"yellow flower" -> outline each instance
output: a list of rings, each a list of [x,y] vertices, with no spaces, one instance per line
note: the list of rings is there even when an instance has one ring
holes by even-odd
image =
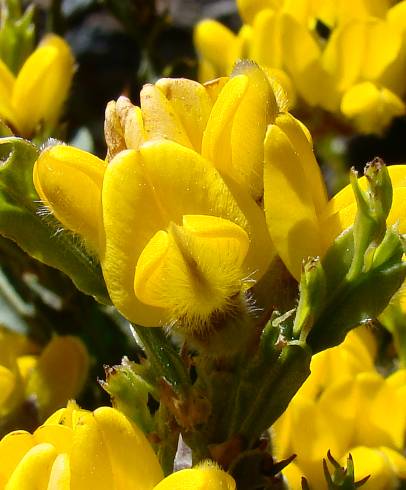
[[[313,488],[322,488],[325,483],[321,462],[329,449],[335,458],[340,460],[344,464],[349,452],[354,457],[355,473],[357,481],[370,473],[371,477],[365,488],[369,489],[386,488],[396,488],[399,480],[406,477],[406,460],[402,454],[404,447],[404,437],[406,426],[406,370],[399,370],[386,379],[375,371],[373,361],[375,348],[370,332],[357,330],[349,335],[342,345],[315,355],[311,363],[311,375],[293,399],[287,410],[273,427],[273,441],[277,458],[284,458],[295,452],[298,456],[293,466],[283,471],[292,489],[300,489],[300,477],[304,474]]]
[[[89,360],[87,352],[81,341],[77,337],[66,336],[54,337],[40,353],[39,347],[28,341],[26,337],[6,330],[0,329],[0,417],[5,418],[15,410],[20,404],[29,399],[35,400],[39,420],[43,420],[55,410],[65,405],[68,400],[80,393],[87,378]]]
[[[351,185],[347,186],[329,201],[321,172],[313,153],[311,138],[306,128],[288,112],[277,116],[274,123],[268,126],[265,142],[264,199],[265,212],[272,241],[278,253],[293,276],[299,281],[303,259],[323,255],[338,235],[353,224],[357,208]],[[399,223],[400,234],[406,232],[405,210],[406,165],[388,167],[393,187],[393,204],[387,220],[388,225]],[[364,176],[359,181],[362,188],[366,188],[366,180]]]
[[[274,255],[263,212],[255,201],[262,199],[263,141],[267,126],[273,120],[278,109],[274,93],[265,74],[254,64],[241,64],[232,78],[219,80],[205,86],[189,80],[162,79],[154,85],[146,85],[141,93],[141,108],[135,107],[123,98],[107,108],[106,133],[110,160],[108,164],[82,151],[65,146],[50,147],[42,153],[34,168],[34,182],[39,195],[65,227],[79,234],[99,256],[105,280],[113,303],[130,320],[145,326],[154,326],[177,320],[181,325],[204,329],[213,320],[239,309],[244,294],[266,271]]]
[[[287,82],[281,82],[287,92],[293,95],[292,104],[296,93],[310,106],[318,106],[341,117],[347,117],[362,132],[381,132],[393,118],[406,112],[403,100],[406,70],[405,59],[405,37],[406,27],[404,1],[390,8],[390,3],[362,0],[350,4],[346,1],[292,0],[239,0],[239,9],[245,23],[237,35],[215,21],[205,20],[199,23],[195,30],[195,44],[200,57],[200,79],[229,74],[236,59],[243,58],[252,59],[264,67],[282,72]],[[325,32],[317,32],[321,22]]]
[[[78,149],[57,145],[44,150],[34,167],[34,183],[40,197],[65,227],[78,234],[99,258],[111,300],[126,318],[145,327],[177,322],[182,327],[204,330],[214,321],[240,310],[245,292],[265,273],[277,251],[292,275],[299,281],[302,261],[310,256],[322,256],[336,237],[353,223],[357,205],[349,187],[329,203],[322,175],[313,153],[311,137],[303,124],[284,110],[283,98],[273,89],[265,73],[255,63],[243,62],[237,66],[231,78],[221,78],[203,85],[186,79],[163,79],[142,88],[140,107],[134,107],[126,97],[110,103],[106,110],[105,132],[108,149],[107,163]],[[389,169],[394,185],[394,205],[387,223],[393,223],[402,217],[404,166]]]
[[[39,128],[46,127],[51,128],[56,125],[61,112],[62,106],[68,94],[74,70],[74,60],[69,47],[63,39],[55,35],[48,35],[27,59],[15,78],[6,65],[0,59],[0,117],[15,130],[19,136],[32,137]]]
[[[31,488],[46,488],[56,490],[83,490],[88,489],[109,490],[113,489],[122,490],[129,488],[139,490],[192,488],[211,490],[227,489],[234,490],[236,485],[231,477],[216,467],[207,463],[197,468],[181,471],[164,479],[162,471],[155,453],[140,429],[115,408],[102,407],[92,412],[80,409],[74,402],[70,402],[67,407],[56,412],[32,434],[24,431],[17,431],[7,434],[0,442],[0,489],[11,490],[23,490]]]

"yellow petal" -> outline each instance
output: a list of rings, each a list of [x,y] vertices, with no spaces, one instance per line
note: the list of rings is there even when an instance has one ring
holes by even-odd
[[[197,51],[200,57],[208,62],[212,66],[216,76],[222,76],[230,74],[233,64],[239,56],[238,49],[239,48],[237,36],[230,30],[222,24],[216,21],[207,19],[198,23],[194,31],[194,42]]]
[[[402,43],[402,36],[388,23],[382,20],[376,19],[369,19],[367,23],[367,36],[362,71],[362,75],[364,79],[376,80],[383,75],[385,71],[392,63],[396,62],[399,55]]]
[[[114,156],[114,155],[127,148],[126,147],[123,130],[116,106],[116,101],[111,101],[107,104],[105,112],[104,133],[107,149],[107,154],[106,158],[109,162]]]
[[[242,291],[244,274],[241,268],[249,247],[248,235],[242,228],[227,220],[211,216],[183,216],[183,226],[169,225],[168,233],[160,231],[152,238],[142,252],[137,264],[134,287],[136,294],[140,300],[147,304],[168,309],[174,319],[182,318],[186,324],[203,326],[205,321],[214,313],[225,313],[231,306],[232,299]]]
[[[176,490],[180,489],[185,490],[235,490],[236,486],[234,479],[215,465],[213,464],[205,463],[195,468],[181,470],[170,475],[161,481],[153,490]]]
[[[141,102],[141,107],[146,135],[147,140],[162,139],[167,139],[178,143],[187,147],[192,148],[190,140],[174,108],[159,88],[152,84],[148,84],[143,87],[140,94]]]
[[[367,133],[379,133],[387,127],[394,117],[399,116],[405,113],[405,105],[401,99],[394,93],[384,87],[379,87],[371,82],[367,81],[355,85],[345,92],[341,104],[341,110],[344,115],[353,120],[360,132]]]
[[[288,73],[292,78],[298,92],[310,106],[319,105],[328,110],[333,111],[337,110],[340,98],[336,88],[336,82],[333,76],[324,69],[321,63],[321,50],[316,40],[305,26],[289,15],[285,14],[281,17],[282,27],[282,39],[283,55]]]
[[[353,457],[354,465],[355,480],[357,481],[369,475],[371,476],[368,481],[362,486],[367,490],[371,490],[396,488],[397,484],[397,480],[393,470],[389,462],[383,453],[377,449],[375,449],[363,446],[357,446],[349,451]],[[341,459],[341,465],[346,465],[347,455]]]
[[[292,462],[287,465],[283,470],[283,475],[286,480],[288,484],[288,488],[293,489],[300,489],[302,485],[301,485],[303,473],[299,466]]]
[[[160,89],[171,104],[182,124],[195,150],[200,152],[203,133],[209,117],[212,106],[211,100],[205,88],[200,84],[194,81],[186,79],[178,79],[162,78],[155,85]]]
[[[366,51],[366,45],[367,27],[365,23],[361,21],[348,22],[334,30],[323,53],[323,66],[327,72],[334,76],[337,80],[338,88],[341,92],[345,90],[358,80],[361,74],[362,65]]]
[[[386,447],[379,447],[379,450],[386,456],[390,463],[394,472],[399,479],[406,479],[406,458],[402,453]]]
[[[238,10],[244,22],[249,23],[253,22],[257,15],[261,13],[264,9],[268,9],[277,10],[282,6],[283,2],[280,0],[237,0]]]
[[[217,157],[213,160],[217,167],[229,175],[244,188],[248,189],[255,200],[263,198],[263,172],[264,150],[263,144],[268,124],[274,121],[277,110],[276,100],[266,74],[254,62],[238,62],[233,72],[233,76],[244,75],[248,80],[248,86],[233,117],[230,139],[231,149],[231,161],[228,167]],[[223,141],[222,145],[227,145],[227,141]]]
[[[84,345],[78,338],[71,336],[59,336],[53,338],[46,347],[39,358],[36,367],[29,378],[27,382],[26,390],[27,396],[35,396],[38,402],[40,412],[44,418],[51,414],[51,413],[65,405],[69,399],[74,398],[80,393],[88,374],[89,364],[89,356]]]
[[[38,356],[34,355],[26,355],[24,356],[19,356],[17,360],[18,367],[21,378],[26,382],[27,379],[29,375],[37,364]]]
[[[10,370],[5,367],[0,365],[0,407],[6,401],[13,391],[15,387],[16,383],[16,375]]]
[[[155,326],[165,318],[164,311],[158,311],[139,302],[135,296],[133,284],[137,261],[142,251],[158,230],[166,230],[171,222],[181,224],[184,215],[213,215],[230,220],[247,232],[251,242],[250,250],[246,260],[244,269],[247,275],[257,270],[256,277],[260,277],[265,271],[273,255],[272,248],[261,211],[250,198],[248,194],[234,185],[231,191],[214,167],[206,160],[196,153],[173,142],[163,141],[144,145],[139,152],[129,151],[119,154],[110,164],[106,172],[103,189],[104,219],[106,234],[106,252],[102,262],[104,276],[113,302],[127,318],[142,325]]]
[[[4,62],[0,59],[0,118],[4,120],[5,122],[13,125],[16,130],[19,124],[17,113],[14,109],[11,103],[12,92],[14,88],[15,80],[14,76]]]
[[[104,440],[103,434],[93,414],[82,410],[75,414],[75,421],[72,448],[70,456],[71,476],[71,488],[79,490],[88,490],[93,488],[99,490],[109,490],[116,488],[114,484],[113,471],[109,456],[106,442]]]
[[[13,92],[12,105],[18,113],[20,125],[19,129],[23,135],[30,136],[40,122],[44,122],[54,125],[58,118],[63,104],[67,96],[74,70],[74,60],[69,47],[62,38],[55,35],[48,35],[30,57],[26,60],[18,75]]]
[[[361,373],[356,377],[360,401],[360,406],[359,413],[362,414],[357,423],[356,428],[355,440],[359,444],[364,444],[371,447],[375,446],[384,445],[392,448],[399,449],[403,447],[403,443],[405,423],[405,411],[399,402],[396,390],[387,385],[382,377],[376,373],[372,372]]]
[[[399,369],[386,378],[386,383],[390,386],[394,388],[401,388],[406,385],[406,369]]]
[[[307,186],[311,189],[311,194],[315,209],[319,216],[325,208],[327,203],[327,192],[323,177],[319,166],[315,158],[312,146],[309,142],[306,134],[303,128],[303,124],[300,122],[289,113],[281,114],[276,118],[275,123],[285,134],[289,139],[299,158],[300,165],[303,169],[306,179]]]
[[[291,273],[297,280],[300,278],[302,261],[310,257],[319,256],[323,253],[318,219],[314,207],[311,184],[309,184],[297,154],[285,133],[277,125],[271,125],[268,129],[265,141],[264,199],[266,217],[271,237],[278,253]]]
[[[141,108],[134,106],[126,97],[122,96],[117,99],[116,108],[123,130],[123,134],[125,142],[127,148],[132,149],[138,149],[144,141],[146,141],[147,136],[145,131]]]
[[[220,170],[225,171],[231,167],[232,156],[230,140],[231,138],[231,131],[235,114],[248,87],[248,77],[244,75],[240,75],[229,79],[222,88],[214,104],[205,130],[203,135],[202,148],[202,155],[216,165]]]
[[[56,458],[52,466],[50,475],[47,490],[71,490],[70,479],[70,463],[69,458],[67,454],[59,454]]]
[[[44,443],[32,447],[23,457],[16,467],[9,479],[6,486],[7,490],[31,490],[34,488],[41,490],[46,490],[48,485],[49,478],[52,466],[57,454],[54,447],[50,444]]]
[[[55,145],[42,152],[35,164],[33,174],[34,184],[41,199],[50,208],[62,225],[80,235],[94,249],[98,251],[103,247],[103,240],[101,198],[101,191],[105,166],[104,162],[91,154],[73,147],[62,145]]]
[[[1,462],[0,473],[7,481],[23,457],[35,444],[35,440],[31,433],[19,430],[21,431],[14,431],[9,433],[2,438],[0,442],[0,460]]]
[[[157,458],[144,434],[119,411],[109,407],[100,407],[94,413],[94,418],[101,433],[110,460],[112,471],[114,484],[111,488],[118,490],[125,490],[129,488],[133,490],[140,490],[151,489],[164,477]],[[99,488],[93,485],[91,488]]]
[[[224,86],[228,81],[230,77],[218,77],[220,78],[212,79],[204,83],[203,85],[213,104],[216,101],[220,93]]]
[[[250,51],[250,57],[258,63],[267,67],[275,67],[280,68],[282,64],[281,26],[280,18],[280,14],[271,9],[264,9],[256,15],[253,27],[253,33]]]
[[[387,15],[387,19],[390,24],[401,32],[404,32],[406,25],[406,3],[402,1],[394,5],[388,10]]]
[[[35,431],[33,435],[37,444],[40,443],[47,443],[51,444],[55,448],[58,453],[67,453],[69,454],[72,447],[72,442],[73,432],[71,428],[60,424],[57,425],[51,424],[47,425],[42,425]]]
[[[317,404],[317,402],[296,396],[292,408],[292,450],[299,456],[297,461],[300,466],[314,462],[320,465],[320,462],[325,456],[329,448],[333,454],[342,454],[342,448],[335,432],[335,427],[331,425],[331,421],[328,416],[324,414]]]

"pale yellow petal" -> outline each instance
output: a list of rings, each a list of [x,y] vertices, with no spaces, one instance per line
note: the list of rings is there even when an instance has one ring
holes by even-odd
[[[367,490],[387,489],[396,488],[397,484],[396,476],[389,462],[383,453],[377,449],[362,446],[358,446],[348,451],[353,456],[355,479],[357,481],[369,475],[371,476],[368,481],[361,487]],[[346,463],[347,455],[341,459],[341,464],[345,465]]]
[[[88,490],[93,488],[99,490],[110,490],[115,487],[114,482],[113,471],[110,460],[107,446],[104,440],[103,434],[99,427],[92,413],[81,411],[75,416],[75,422],[71,454],[70,455],[71,477],[71,488],[77,490]]]
[[[302,261],[309,257],[320,256],[323,251],[318,218],[316,213],[312,196],[312,189],[307,180],[298,156],[286,134],[277,125],[270,125],[267,133],[265,143],[264,198],[265,212],[270,235],[278,253],[293,276],[299,281],[301,273]]]
[[[50,341],[39,357],[37,365],[27,380],[26,391],[27,396],[36,396],[40,412],[42,417],[46,417],[56,410],[66,405],[67,401],[78,396],[88,375],[89,365],[89,357],[86,348],[79,338],[71,336],[57,336]]]
[[[70,483],[70,463],[69,458],[67,454],[59,454],[56,458],[53,464],[51,471],[48,485],[47,490],[72,490]]]
[[[33,488],[40,490],[47,490],[51,469],[57,454],[55,448],[50,444],[46,443],[42,443],[31,448],[23,457],[14,470],[7,483],[6,488],[8,490],[33,490]]]
[[[25,431],[19,430],[21,431],[14,431],[9,433],[2,438],[0,442],[0,456],[1,466],[0,473],[6,480],[10,477],[20,461],[24,456],[36,443],[33,435]]]
[[[112,488],[116,490],[126,490],[130,488],[133,490],[142,490],[151,489],[164,477],[157,457],[142,431],[132,423],[119,411],[109,407],[101,407],[94,411],[94,418],[97,424],[98,429],[101,433],[111,465],[113,477],[113,484]],[[99,488],[94,486],[91,488]]]
[[[229,75],[231,71],[233,64],[239,56],[239,43],[236,35],[229,29],[219,22],[207,19],[200,22],[196,25],[194,32],[194,43],[199,56],[204,60],[211,64],[217,76]]]
[[[15,78],[5,63],[0,59],[0,118],[14,126],[15,129],[18,129],[19,125],[18,117],[17,112],[13,107],[11,103],[12,94],[14,87],[15,82]]]
[[[267,76],[255,63],[244,61],[237,64],[233,72],[233,76],[245,75],[248,80],[248,86],[233,117],[230,137],[231,153],[231,161],[228,167],[217,157],[214,161],[217,167],[229,175],[243,187],[249,191],[255,200],[261,199],[263,195],[263,174],[264,148],[263,144],[268,124],[274,121],[277,110],[276,100]],[[223,145],[227,145],[227,141],[223,141]]]
[[[352,120],[360,132],[367,133],[380,133],[387,127],[394,117],[400,116],[404,114],[406,110],[405,104],[397,95],[386,88],[378,86],[368,80],[353,86],[345,92],[341,104],[341,110],[344,115]]]
[[[147,140],[162,139],[167,139],[178,143],[186,147],[193,148],[190,140],[174,108],[159,88],[152,84],[145,84],[140,94],[141,103],[141,107],[144,123],[144,127]]]
[[[155,85],[160,89],[171,104],[182,124],[195,150],[200,152],[203,133],[209,117],[212,106],[212,102],[205,88],[200,84],[194,81],[186,79],[173,79],[166,78],[158,80]]]
[[[216,165],[220,170],[225,171],[230,168],[232,159],[231,144],[230,145],[231,132],[235,114],[248,87],[248,78],[244,75],[239,75],[228,80],[221,90],[214,104],[205,130],[203,135],[202,148],[202,155]]]
[[[213,464],[209,464],[205,463],[195,468],[181,470],[172,474],[161,481],[153,490],[173,490],[177,489],[188,490],[235,490],[236,486],[234,479],[228,474]]]
[[[322,173],[315,157],[312,146],[309,142],[306,134],[301,123],[289,113],[279,115],[276,119],[275,124],[282,130],[289,139],[299,158],[300,164],[303,169],[306,179],[306,184],[311,191],[311,194],[316,212],[319,216],[325,208],[327,203],[327,192]]]

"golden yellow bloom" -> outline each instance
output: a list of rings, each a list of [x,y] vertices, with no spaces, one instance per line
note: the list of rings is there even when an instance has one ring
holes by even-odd
[[[80,409],[74,402],[70,402],[67,407],[56,412],[32,434],[24,431],[15,431],[8,434],[0,441],[0,489],[11,490],[23,490],[31,488],[46,488],[56,490],[83,490],[88,489],[109,490],[113,489],[120,490],[128,489],[141,490],[191,488],[211,490],[227,489],[234,490],[236,485],[231,477],[216,467],[206,464],[194,469],[184,470],[164,479],[162,471],[155,453],[140,429],[115,408],[102,407],[92,412]]]
[[[338,235],[353,224],[357,209],[351,185],[347,186],[329,201],[321,172],[313,153],[311,138],[306,128],[288,112],[277,116],[275,123],[268,126],[265,144],[264,197],[265,212],[272,241],[278,253],[293,276],[299,281],[303,259],[324,255],[327,249]],[[405,212],[405,199],[406,165],[388,167],[393,187],[393,204],[387,220],[388,226],[399,222],[399,230],[401,234],[406,231]],[[360,181],[361,187],[366,188],[366,180],[364,176]]]
[[[54,337],[41,352],[37,346],[28,341],[26,337],[6,330],[0,329],[0,416],[4,418],[26,400],[31,399],[35,400],[39,419],[43,420],[55,410],[66,404],[67,400],[79,394],[87,378],[89,360],[87,352],[83,344],[78,338],[69,336]]]
[[[221,78],[203,85],[187,79],[163,79],[142,88],[140,108],[123,97],[107,106],[105,129],[108,148],[107,163],[78,149],[57,145],[44,150],[34,167],[34,184],[41,198],[64,226],[78,234],[99,257],[111,300],[126,318],[145,327],[177,322],[182,327],[194,326],[202,331],[214,320],[239,310],[245,292],[265,273],[277,251],[293,276],[299,281],[302,261],[310,256],[322,256],[336,237],[353,223],[356,207],[350,187],[342,191],[348,198],[329,203],[321,172],[313,154],[311,137],[306,127],[286,111],[283,96],[273,89],[266,74],[255,63],[243,62],[237,66],[231,78]],[[394,185],[394,204],[388,222],[393,223],[403,216],[402,192],[405,167],[396,167],[391,173]]]
[[[18,135],[29,137],[33,136],[38,128],[45,126],[52,128],[56,124],[69,90],[74,70],[74,60],[69,47],[63,39],[55,35],[48,35],[26,60],[16,78],[0,59],[0,118],[12,127]]]
[[[288,466],[284,472],[291,489],[300,489],[300,479],[303,474],[313,488],[323,488],[324,479],[321,463],[329,448],[335,458],[344,464],[349,452],[354,458],[355,474],[357,481],[370,473],[371,477],[365,489],[396,488],[399,480],[406,477],[406,460],[403,455],[406,415],[406,370],[400,370],[385,379],[375,369],[373,360],[375,349],[371,332],[361,330],[350,333],[344,343],[314,356],[311,365],[311,375],[293,399],[287,410],[277,422],[273,429],[274,445],[277,457],[282,458],[296,452],[298,456],[292,466]]]
[[[161,79],[154,85],[146,85],[141,93],[141,107],[137,108],[121,97],[117,103],[110,103],[107,109],[106,132],[110,160],[108,164],[82,151],[65,146],[56,146],[46,149],[41,155],[34,168],[34,182],[39,195],[65,227],[79,234],[99,256],[107,286],[113,302],[128,319],[145,326],[154,326],[175,320],[186,326],[191,324],[203,329],[213,316],[218,317],[238,309],[245,291],[263,275],[274,255],[263,212],[254,200],[261,201],[263,190],[263,141],[268,123],[273,121],[278,110],[276,98],[266,76],[255,64],[241,64],[232,78],[219,80],[205,86],[189,80]]]
[[[195,31],[195,44],[200,57],[200,80],[213,76],[229,75],[234,62],[239,58],[250,58],[265,67],[284,72],[289,78],[285,85],[288,93],[296,92],[309,106],[318,106],[339,116],[348,118],[361,132],[381,132],[394,117],[405,113],[405,105],[402,99],[405,92],[405,43],[406,21],[404,1],[390,8],[390,2],[383,2],[360,0],[350,4],[346,1],[292,0],[239,0],[239,9],[245,23],[237,35],[215,21],[205,20],[198,24]],[[325,32],[320,34],[317,30],[318,23],[323,22]]]

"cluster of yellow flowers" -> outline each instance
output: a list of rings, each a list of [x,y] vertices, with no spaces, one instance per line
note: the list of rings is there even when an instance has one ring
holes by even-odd
[[[402,1],[393,6],[390,1],[356,0],[350,3],[346,0],[332,1],[308,0],[236,0],[244,23],[237,35],[216,21],[206,20],[197,25],[195,33],[195,44],[200,57],[200,79],[204,81],[215,76],[228,75],[237,59],[244,58],[252,59],[268,69],[273,76],[280,80],[293,101],[293,93],[311,107],[318,107],[352,121],[361,132],[381,132],[393,118],[405,113],[405,105],[402,99],[405,94],[406,2]]]
[[[41,426],[32,434],[25,431],[15,431],[8,434],[0,441],[0,488],[6,490],[29,490],[35,488],[53,490],[127,490],[165,490],[174,489],[215,490],[235,490],[234,480],[212,463],[203,463],[198,467],[179,471],[165,478],[156,455],[142,431],[119,411],[109,407],[101,407],[93,412],[80,409],[74,402],[70,402],[67,407],[57,411]]]
[[[246,319],[255,300],[251,289],[278,267],[299,284],[307,258],[323,258],[337,237],[353,225],[358,208],[350,185],[329,200],[308,128],[289,112],[295,98],[352,120],[362,132],[381,131],[394,116],[405,113],[403,80],[406,73],[406,0],[391,7],[389,1],[357,0],[350,7],[346,1],[294,0],[238,0],[238,5],[245,23],[237,36],[216,21],[203,21],[196,29],[196,42],[200,55],[200,77],[208,82],[163,78],[142,88],[139,108],[124,96],[108,104],[105,118],[106,160],[53,140],[43,147],[33,168],[33,182],[38,196],[41,219],[49,219],[41,205],[82,242],[92,260],[99,262],[111,302],[128,321],[141,326],[178,328],[189,339],[208,340],[231,319]],[[101,407],[92,412],[80,408],[73,400],[80,392],[88,375],[89,356],[81,340],[69,336],[53,338],[42,351],[25,337],[0,328],[0,431],[9,430],[4,422],[31,403],[35,408],[38,427],[32,433],[18,429],[0,439],[0,490],[171,489],[236,490],[235,480],[210,460],[166,476],[155,450],[159,431],[145,435],[130,418],[115,408]],[[365,329],[350,333],[342,345],[315,355],[310,363],[312,373],[269,433],[276,461],[298,455],[282,472],[289,488],[300,490],[303,475],[315,490],[326,485],[321,462],[329,449],[342,464],[351,452],[354,459],[356,480],[371,475],[364,489],[393,489],[406,475],[405,438],[406,426],[406,369],[399,369],[385,377],[375,367],[376,345],[372,332]],[[31,137],[56,125],[75,65],[67,44],[51,34],[26,61],[16,78],[0,60],[0,117],[20,136]],[[388,168],[394,195],[386,225],[398,226],[388,240],[406,232],[406,164]],[[295,332],[287,334],[268,317],[255,339],[257,349],[268,327],[274,328],[271,362],[279,362],[285,346],[302,348],[309,363],[311,347]],[[149,360],[136,366],[157,378],[168,392],[174,388]],[[203,357],[215,371],[216,347],[209,343]],[[254,373],[269,360],[259,356],[262,346],[254,354]],[[234,427],[218,445],[232,441],[244,432]],[[244,377],[232,396],[245,403]],[[227,338],[227,353],[221,352],[225,365],[234,353]],[[185,428],[172,412],[176,435]],[[276,321],[291,320],[293,310],[276,317]],[[367,177],[359,179],[359,188],[367,188]],[[276,305],[266,304],[263,310],[274,310]],[[233,374],[234,358],[227,367]],[[197,350],[187,360],[192,365]],[[235,63],[239,57],[254,59]],[[159,407],[169,411],[170,402]],[[237,333],[245,343],[244,332]]]
[[[406,369],[400,369],[385,378],[375,368],[376,341],[371,331],[362,327],[350,333],[341,345],[315,355],[311,363],[311,375],[292,400],[288,408],[272,429],[272,433],[275,455],[279,458],[285,458],[297,453],[295,461],[287,466],[284,473],[292,489],[301,489],[301,477],[305,476],[314,488],[323,488],[324,478],[321,462],[329,449],[344,467],[349,453],[354,457],[356,479],[359,480],[370,474],[370,479],[362,488],[373,490],[397,488],[398,480],[406,478],[406,459],[403,453],[406,428]]]
[[[107,162],[83,151],[63,145],[51,146],[43,151],[34,168],[35,187],[43,202],[66,228],[78,234],[99,258],[110,297],[117,308],[127,319],[144,326],[156,326],[173,322],[184,328],[195,326],[204,331],[216,316],[241,308],[244,293],[263,276],[277,252],[295,278],[299,280],[303,258],[323,255],[336,236],[353,223],[356,205],[349,186],[329,203],[321,172],[313,154],[311,138],[305,126],[287,112],[283,94],[272,87],[265,72],[252,62],[241,62],[230,77],[224,77],[204,85],[185,79],[161,79],[154,85],[146,85],[141,92],[141,107],[136,107],[123,97],[107,107],[106,138],[109,149]],[[394,203],[387,223],[400,222],[400,232],[404,231],[404,205],[405,166],[389,168],[394,188]]]

